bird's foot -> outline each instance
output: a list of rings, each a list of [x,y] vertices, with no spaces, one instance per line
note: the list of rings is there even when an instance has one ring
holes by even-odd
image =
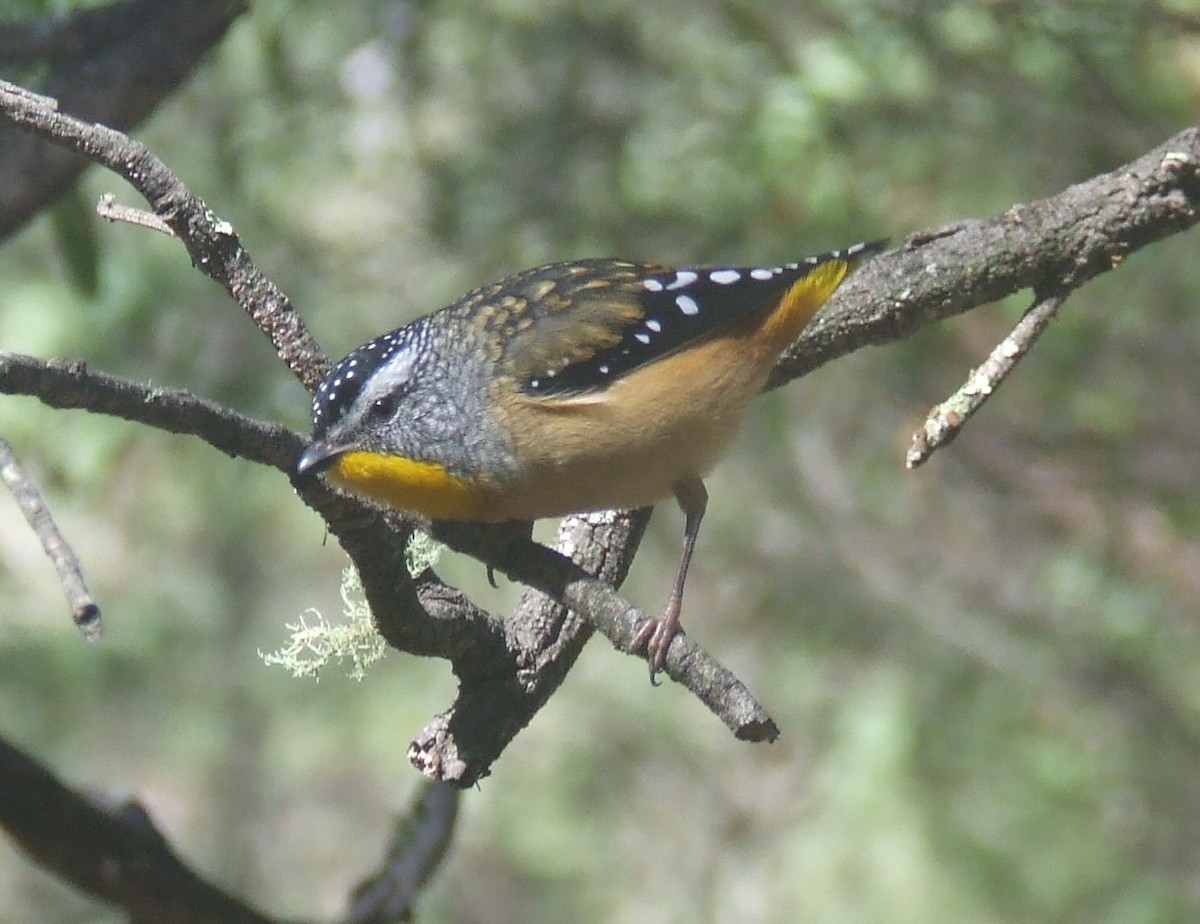
[[[669,605],[663,615],[648,617],[638,631],[631,643],[631,651],[638,651],[644,647],[649,667],[651,683],[655,683],[656,675],[663,670],[668,650],[675,636],[682,631],[680,621],[678,607]]]

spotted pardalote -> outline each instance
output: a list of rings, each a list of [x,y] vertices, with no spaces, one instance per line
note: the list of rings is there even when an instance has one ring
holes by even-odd
[[[641,626],[634,648],[645,647],[653,672],[662,668],[676,632],[687,571],[708,497],[702,480],[726,450],[750,401],[761,390],[774,363],[853,268],[883,246],[881,242],[858,244],[793,263],[756,267],[667,267],[608,258],[547,265],[518,273],[469,293],[451,305],[370,341],[347,355],[326,376],[314,394],[312,440],[296,462],[298,475],[322,473],[349,490],[428,517],[486,521],[530,520],[593,510],[647,506],[674,495],[686,515],[684,542],[675,582],[664,612]]]

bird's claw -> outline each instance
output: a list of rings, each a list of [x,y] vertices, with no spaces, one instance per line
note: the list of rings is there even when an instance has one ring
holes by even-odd
[[[632,640],[631,651],[637,652],[644,647],[649,667],[651,683],[656,683],[656,675],[664,669],[667,653],[673,639],[681,630],[678,618],[673,619],[668,614],[660,617],[648,617]]]

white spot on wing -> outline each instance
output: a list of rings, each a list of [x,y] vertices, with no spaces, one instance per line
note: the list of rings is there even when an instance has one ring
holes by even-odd
[[[686,295],[678,295],[675,300],[676,305],[683,314],[689,316],[693,316],[699,313],[699,307],[694,299]]]
[[[648,278],[643,281],[643,286],[647,291],[654,292],[659,292],[663,290],[664,286],[662,282],[656,279]]]
[[[709,277],[712,282],[722,285],[728,285],[737,282],[741,277],[740,271],[732,269],[726,269],[724,270],[718,270],[710,272]]]
[[[675,281],[666,286],[667,291],[679,289],[692,284],[698,279],[698,273],[688,270],[676,271]]]
[[[770,269],[762,268],[758,268],[751,270],[750,275],[752,279],[763,281],[771,279],[774,275]]]

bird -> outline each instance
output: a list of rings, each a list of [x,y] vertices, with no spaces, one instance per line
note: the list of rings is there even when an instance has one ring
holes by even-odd
[[[760,266],[667,266],[621,259],[585,259],[530,268],[475,289],[449,305],[367,342],[333,365],[313,393],[311,440],[296,459],[295,472],[302,479],[322,474],[352,493],[429,518],[488,522],[527,521],[599,510],[640,508],[674,496],[685,516],[683,543],[673,584],[661,615],[648,617],[638,629],[630,650],[645,651],[652,679],[661,670],[680,624],[684,587],[709,496],[703,480],[726,451],[777,360],[851,271],[887,244],[871,240],[794,262]]]

